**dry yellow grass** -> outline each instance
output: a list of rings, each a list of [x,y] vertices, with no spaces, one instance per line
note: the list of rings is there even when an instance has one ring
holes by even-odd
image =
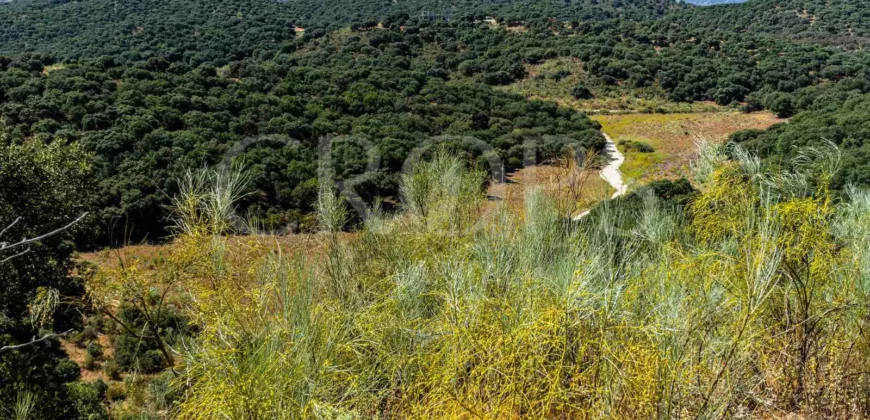
[[[171,252],[172,242],[163,244],[147,244],[129,245],[119,248],[79,254],[79,259],[93,264],[99,268],[117,268],[123,265],[133,265],[147,272],[160,264]],[[321,255],[324,251],[322,241],[317,238],[318,234],[290,234],[269,236],[267,241],[263,239],[267,237],[253,235],[249,236],[232,236],[228,242],[232,253],[239,253],[257,248],[260,252],[276,250],[291,254],[305,255],[309,257]],[[354,234],[346,233],[341,236],[346,240],[352,240]],[[269,246],[263,247],[263,243]]]
[[[701,138],[718,142],[725,141],[730,134],[744,129],[765,129],[774,124],[786,121],[768,113],[755,113],[751,114],[715,112],[717,113],[663,114],[598,115],[590,117],[602,124],[602,129],[613,138],[617,145],[622,141],[639,141],[647,143],[656,150],[650,154],[620,149],[626,156],[626,161],[621,170],[628,180],[644,183],[657,179],[674,179],[688,175],[688,165],[695,152],[695,142]]]
[[[42,73],[42,74],[47,76],[54,71],[62,70],[67,67],[66,66],[62,64],[52,64],[54,65],[49,65],[44,67]]]
[[[596,202],[607,198],[613,193],[613,189],[599,175],[599,170],[580,170],[574,166],[564,165],[546,165],[526,167],[508,176],[507,182],[502,184],[492,184],[486,192],[491,203],[505,203],[508,209],[515,214],[522,215],[527,198],[534,191],[539,190],[559,204],[563,212],[573,215],[589,207]]]

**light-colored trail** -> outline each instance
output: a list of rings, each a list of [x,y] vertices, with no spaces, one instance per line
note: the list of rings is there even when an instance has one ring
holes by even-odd
[[[600,176],[612,186],[616,190],[610,199],[614,199],[625,194],[628,188],[623,179],[620,169],[625,160],[624,156],[618,149],[616,144],[610,136],[602,131],[607,143],[605,149],[611,160],[600,172]],[[581,219],[590,213],[591,209],[585,211],[574,217],[575,221]]]

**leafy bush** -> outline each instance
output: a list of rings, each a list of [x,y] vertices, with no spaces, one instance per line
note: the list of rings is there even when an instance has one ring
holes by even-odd
[[[849,185],[870,185],[870,155],[867,145],[870,140],[870,133],[866,128],[870,122],[870,96],[862,96],[840,103],[828,104],[825,108],[800,113],[787,123],[775,125],[764,131],[752,130],[738,132],[731,135],[730,140],[758,155],[772,168],[794,169],[805,164],[799,158],[810,149],[823,150],[833,145],[839,149],[842,167],[832,178],[830,187],[842,192]]]
[[[13,144],[7,137],[2,122],[0,125],[0,230],[4,230],[0,241],[12,243],[25,238],[33,238],[63,227],[74,221],[90,208],[91,176],[91,157],[78,146],[58,141],[47,145],[39,140]],[[79,313],[67,303],[84,295],[81,279],[70,275],[75,269],[73,258],[75,235],[87,231],[87,220],[69,230],[21,248],[8,250],[0,256],[3,261],[0,271],[0,347],[30,342],[34,338],[81,327]],[[79,368],[68,358],[56,337],[20,349],[0,352],[0,407],[11,407],[25,391],[40,403],[36,419],[63,418],[71,411],[72,402],[67,385],[79,379]],[[40,296],[64,296],[49,306],[42,316],[31,317],[31,306]]]
[[[655,151],[653,147],[646,142],[629,140],[620,140],[619,145],[627,152],[650,153]]]
[[[114,360],[108,360],[102,365],[102,369],[105,374],[112,380],[120,380],[121,376],[122,370],[118,363]]]
[[[68,384],[67,385],[77,419],[98,420],[108,420],[109,418],[105,408],[102,403],[106,395],[108,388],[102,380],[98,379],[95,382],[87,383],[79,381]]]
[[[89,370],[93,370],[96,362],[95,357],[90,354],[86,354],[82,367],[85,369]]]
[[[103,355],[103,349],[99,344],[95,342],[90,342],[87,346],[86,350],[88,355],[95,359],[100,359]]]
[[[167,362],[157,342],[131,333],[131,331],[142,331],[147,322],[145,315],[139,307],[126,303],[121,306],[118,317],[125,326],[113,340],[113,354],[115,367],[124,371],[138,371],[142,373],[153,373],[158,372],[167,366]],[[178,312],[173,306],[164,306],[161,310],[160,324],[155,326],[167,339],[174,339],[187,330],[187,319]]]
[[[579,100],[586,99],[592,99],[593,96],[590,90],[584,85],[580,84],[573,88],[571,93],[574,98]]]
[[[110,383],[106,392],[106,399],[109,401],[118,401],[126,398],[126,393],[124,384],[115,382]]]

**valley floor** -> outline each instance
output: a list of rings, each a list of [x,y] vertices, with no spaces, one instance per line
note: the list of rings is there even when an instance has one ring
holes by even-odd
[[[719,143],[724,142],[730,134],[741,130],[756,129],[765,129],[775,124],[788,121],[769,113],[706,112],[682,114],[642,114],[596,115],[590,117],[602,124],[603,131],[611,136],[626,157],[626,161],[621,169],[628,185],[635,183],[644,184],[657,179],[674,179],[687,176],[689,172],[689,162],[694,156],[697,142],[702,139]],[[627,142],[642,142],[652,147],[653,152],[642,152],[634,150],[625,150]]]

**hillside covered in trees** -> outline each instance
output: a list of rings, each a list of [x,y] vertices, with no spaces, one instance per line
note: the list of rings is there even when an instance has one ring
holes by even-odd
[[[431,21],[398,14],[379,30],[372,19],[342,30],[308,29],[298,34],[284,4],[241,2],[232,14],[220,3],[160,2],[121,2],[121,9],[130,8],[123,21],[115,21],[97,2],[19,4],[42,11],[64,37],[18,31],[14,25],[3,27],[27,45],[41,45],[28,37],[42,38],[49,53],[13,55],[0,61],[0,112],[12,139],[35,137],[78,142],[94,155],[102,209],[97,216],[105,236],[121,218],[137,234],[162,233],[164,222],[155,217],[177,189],[176,179],[189,168],[219,162],[238,141],[255,136],[284,135],[284,140],[260,142],[240,157],[258,173],[244,207],[273,224],[304,224],[310,212],[316,176],[314,166],[318,138],[329,135],[360,135],[384,148],[380,170],[354,182],[365,199],[397,193],[395,175],[403,158],[425,138],[443,135],[472,135],[492,145],[509,170],[522,162],[522,136],[564,135],[568,138],[540,146],[542,160],[570,142],[591,151],[602,146],[594,125],[573,111],[494,92],[485,85],[505,85],[527,77],[525,67],[556,58],[576,58],[590,78],[584,88],[605,95],[620,95],[628,91],[679,102],[710,101],[755,110],[767,108],[786,118],[797,111],[817,109],[870,90],[868,53],[792,43],[753,35],[739,35],[675,25],[656,19],[643,22],[609,18],[566,22],[534,17],[523,22],[523,34],[489,24],[469,14],[466,20]],[[355,178],[366,166],[363,157],[339,150],[342,178]],[[119,25],[129,28],[119,39],[108,36]],[[6,20],[20,15],[15,9],[3,9]],[[278,154],[258,152],[264,148],[281,150]],[[95,42],[105,38],[119,42]]]
[[[751,0],[743,4],[698,7],[671,0],[472,1],[268,0],[25,0],[0,5],[0,365],[0,416],[34,419],[172,418],[384,418],[725,417],[801,413],[814,417],[861,417],[869,414],[866,323],[870,206],[870,55],[866,48],[870,7],[859,2],[820,0]],[[770,112],[784,121],[768,129],[734,132],[727,146],[700,141],[698,151],[685,151],[693,178],[631,186],[629,195],[602,203],[575,218],[579,181],[610,161],[600,126],[587,113],[662,113],[699,104],[719,112]],[[526,191],[518,211],[484,189],[527,165],[559,163],[569,197]],[[76,252],[122,245],[142,241],[150,255],[128,260],[120,251],[94,265],[76,258]],[[630,139],[620,146],[638,154],[655,152],[651,145]],[[640,97],[644,107],[584,108],[584,104],[619,104]],[[253,231],[299,235],[233,237]]]
[[[700,6],[709,6],[725,4],[729,4],[742,3],[747,0],[687,0],[686,3],[692,4]]]
[[[850,48],[865,48],[870,42],[870,12],[862,2],[847,0],[752,0],[742,4],[708,8],[690,8],[670,16],[672,22],[712,30],[756,34],[769,34],[782,39],[817,43],[826,45]]]
[[[525,21],[530,18],[555,17],[564,21],[596,21],[616,18],[638,20],[661,15],[678,6],[670,0],[575,0],[562,3],[521,0],[454,1],[449,3],[432,0],[416,0],[397,2],[377,0],[307,0],[287,2],[268,0],[142,1],[81,1],[30,0],[4,5],[0,10],[0,35],[4,41],[0,48],[0,54],[38,52],[66,58],[95,57],[106,54],[126,59],[155,54],[173,57],[197,64],[207,61],[220,65],[229,61],[258,56],[260,52],[295,37],[295,27],[327,31],[349,26],[383,22],[387,25],[406,16],[418,20],[464,20],[494,16],[507,20]]]

